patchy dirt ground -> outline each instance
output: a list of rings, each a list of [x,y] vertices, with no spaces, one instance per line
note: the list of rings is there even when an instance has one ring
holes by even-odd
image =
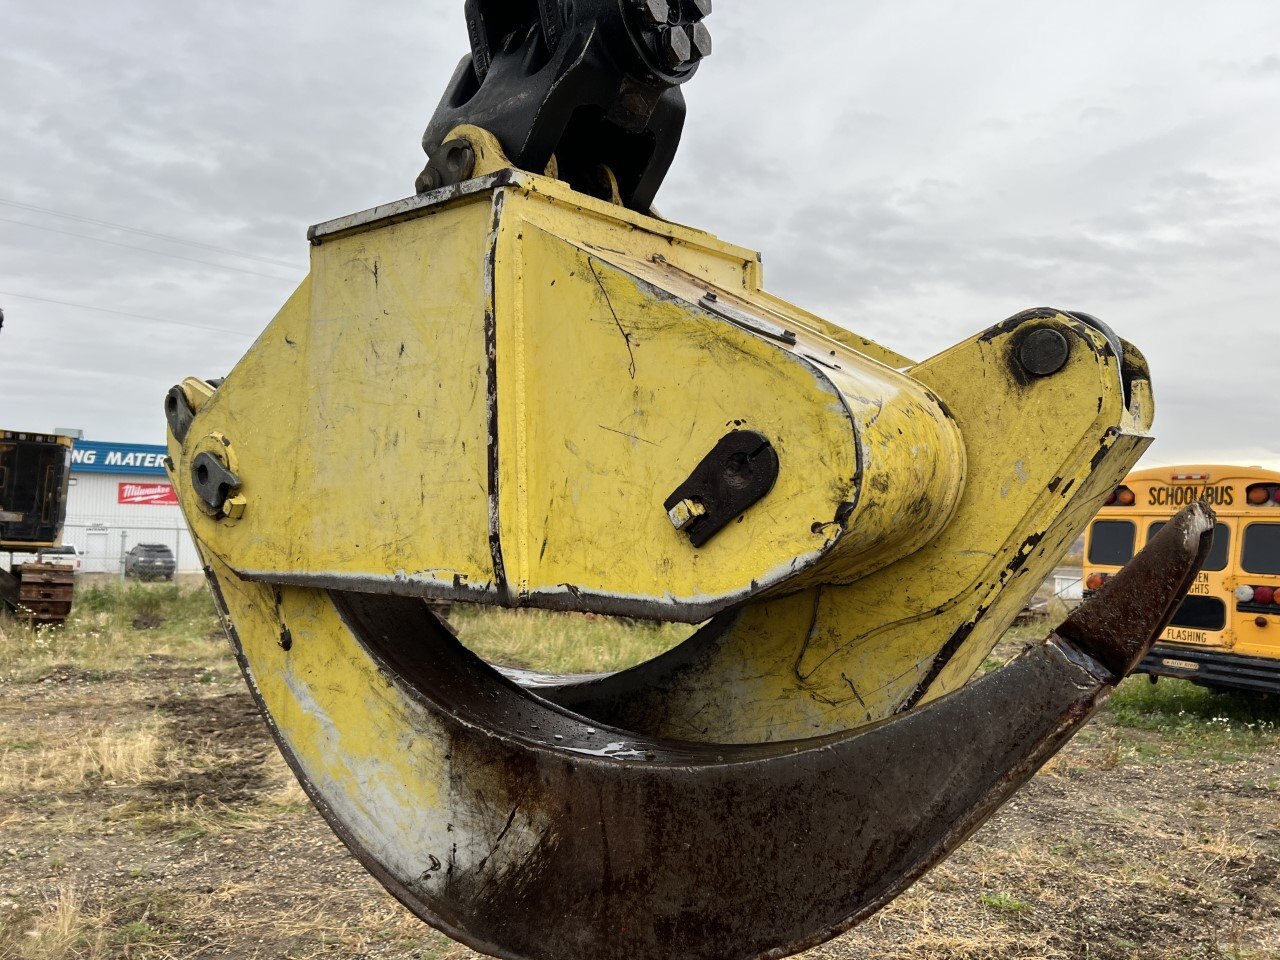
[[[62,664],[0,678],[0,957],[259,958],[467,958],[476,956],[418,923],[363,872],[305,800],[280,759],[228,656],[204,664],[153,656],[126,669],[90,671]],[[1280,742],[1268,720],[1193,715],[1177,701],[1149,700],[1142,681],[1123,705],[1101,716],[956,855],[865,926],[806,955],[812,958],[1280,958]]]

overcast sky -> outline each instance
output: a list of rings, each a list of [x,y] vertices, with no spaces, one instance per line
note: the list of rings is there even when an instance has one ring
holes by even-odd
[[[720,0],[710,22],[717,49],[686,91],[690,112],[683,145],[657,204],[665,215],[762,250],[771,290],[912,357],[925,358],[1025,307],[1048,305],[1092,311],[1145,351],[1155,372],[1158,441],[1146,463],[1212,460],[1280,465],[1276,358],[1280,356],[1280,2],[1203,3],[1199,0],[1078,0],[1074,3]],[[218,0],[65,0],[47,5],[0,1],[0,307],[0,426],[25,429],[82,428],[93,439],[162,442],[162,395],[185,374],[219,375],[232,366],[305,273],[307,225],[408,195],[423,161],[418,139],[466,43],[461,0],[319,0],[231,4]],[[108,225],[185,239],[185,244]]]

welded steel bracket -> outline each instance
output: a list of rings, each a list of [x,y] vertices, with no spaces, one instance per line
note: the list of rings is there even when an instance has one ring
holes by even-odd
[[[711,452],[700,462],[693,472],[663,503],[675,527],[685,532],[695,547],[702,547],[717,533],[770,492],[776,481],[779,470],[778,454],[768,438],[754,431],[735,430],[722,437]]]

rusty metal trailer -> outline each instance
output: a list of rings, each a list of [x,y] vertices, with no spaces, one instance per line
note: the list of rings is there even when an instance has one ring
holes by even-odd
[[[0,553],[27,553],[59,545],[66,511],[72,441],[68,436],[0,429]],[[56,624],[65,621],[72,607],[74,587],[74,567],[47,562],[38,557],[37,561],[0,566],[0,603],[38,624]]]

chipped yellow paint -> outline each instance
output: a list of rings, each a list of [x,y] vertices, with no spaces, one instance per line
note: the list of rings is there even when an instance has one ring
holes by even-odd
[[[247,681],[266,713],[283,751],[314,801],[358,854],[418,896],[428,895],[449,869],[464,872],[479,862],[521,862],[547,833],[536,809],[523,806],[506,822],[485,815],[494,809],[516,808],[522,785],[472,769],[458,770],[447,730],[404,684],[388,675],[351,634],[324,591],[250,583],[239,579],[210,553],[202,553],[215,578]]]
[[[311,277],[197,414],[189,438],[224,433],[239,455],[246,511],[237,524],[194,516],[195,536],[240,574],[265,580],[697,620],[755,594],[856,579],[918,549],[943,528],[963,489],[965,453],[957,427],[928,388],[879,359],[854,351],[757,293],[758,256],[712,238],[573,193],[554,181],[520,174],[492,191],[456,196],[315,245]],[[774,490],[700,549],[671,525],[663,502],[725,435],[739,428],[769,437],[782,463]],[[762,334],[771,324],[793,330],[794,344]],[[174,460],[189,464],[195,451],[190,439]],[[189,496],[190,479],[178,469],[179,496]]]
[[[889,717],[903,708],[939,697],[967,681],[1109,492],[1150,443],[1151,395],[1141,354],[1125,345],[1135,379],[1127,407],[1116,362],[1098,332],[1061,314],[1031,322],[1061,329],[1075,344],[1066,368],[1049,378],[1024,379],[1013,374],[1014,329],[974,338],[910,370],[943,398],[962,430],[968,452],[968,481],[955,514],[943,532],[917,552],[852,584],[818,587],[777,600],[749,605],[729,624],[714,625],[710,643],[694,636],[676,671],[643,667],[634,688],[663,690],[660,699],[645,699],[642,710],[619,714],[650,735],[705,742],[751,742],[797,738],[849,729]]]
[[[387,250],[371,251],[364,236],[313,248],[313,273],[325,282],[307,279],[196,417],[185,452],[169,438],[179,496],[191,503],[189,468],[193,443],[216,429],[230,438],[238,455],[242,492],[249,505],[242,522],[230,525],[187,510],[196,537],[241,569],[321,570],[341,576],[376,567],[392,578],[403,569],[423,570],[408,557],[412,545],[430,545],[441,560],[428,574],[436,582],[486,585],[493,580],[487,528],[484,277],[482,269],[489,218],[485,204],[449,206],[427,217],[386,228]],[[317,566],[305,562],[318,551],[324,558]]]
[[[516,455],[503,459],[500,489],[517,495],[500,497],[506,577],[519,593],[533,595],[566,583],[591,592],[666,592],[677,598],[728,593],[800,557],[830,551],[808,571],[786,580],[788,589],[807,581],[851,578],[916,548],[944,522],[963,483],[963,450],[938,406],[916,383],[847,351],[825,357],[841,369],[822,367],[804,356],[817,350],[807,340],[789,350],[694,307],[713,284],[696,284],[660,263],[661,237],[632,234],[603,243],[575,217],[573,238],[552,232],[549,207],[536,199],[530,204],[507,202],[498,242],[498,375],[509,374],[514,390],[499,389],[499,450],[510,437]],[[662,503],[729,429],[753,429],[771,438],[782,468],[775,491],[700,550],[673,530]],[[842,503],[857,502],[844,526],[833,521]],[[891,486],[893,496],[868,496],[868,489]],[[631,241],[630,257],[615,252],[621,238]]]
[[[185,377],[179,386],[193,412],[198,412],[208,400],[212,398],[216,391],[210,384],[196,377]]]
[[[765,310],[776,320],[803,328],[897,369],[912,366],[909,359],[869,339],[856,334],[770,294],[763,289],[763,278],[759,255],[741,248],[733,248],[716,241],[718,245],[743,261],[742,290],[749,293],[757,309]],[[472,145],[477,157],[471,176],[478,177],[494,174],[512,167],[497,138],[484,129],[471,125],[461,125],[450,132],[443,140],[465,139]],[[636,227],[648,228],[653,219],[623,210],[614,210],[615,215]],[[558,181],[558,166],[553,156],[546,172],[546,178]],[[621,205],[616,193],[616,180],[610,170],[608,175],[615,193],[610,202],[615,206]],[[595,200],[575,194],[575,200],[585,201],[584,210],[589,210]],[[556,194],[564,198],[569,192],[567,185],[560,181]],[[709,235],[681,226],[680,231],[710,239]],[[552,189],[544,183],[541,189],[548,191]]]
[[[425,739],[413,754],[387,748],[389,738],[394,743],[418,718],[409,706],[388,695],[388,682],[365,652],[351,640],[324,592],[290,587],[279,588],[279,604],[271,587],[239,581],[215,559],[209,558],[220,576],[221,593],[233,622],[252,685],[261,698],[289,750],[304,767],[312,783],[330,783],[357,800],[366,787],[394,793],[412,788],[416,796],[404,798],[409,809],[443,810],[442,784],[432,777],[416,785],[416,765],[423,755],[438,766],[444,753],[437,744]],[[287,628],[290,648],[287,652],[279,641]]]
[[[1012,320],[919,364],[831,327],[761,291],[759,256],[709,236],[577,194],[550,179],[506,171],[485,184],[387,211],[318,235],[309,279],[196,416],[186,446],[171,442],[177,488],[199,543],[239,576],[263,581],[695,620],[737,604],[739,611],[674,678],[663,678],[665,704],[647,732],[693,740],[732,742],[770,740],[850,729],[952,690],[965,681],[1104,496],[1150,441],[1151,399],[1143,358],[1128,348],[1129,396],[1106,338],[1075,318],[1045,310]],[[729,430],[755,429],[773,442],[782,466],[773,491],[700,549],[673,527],[662,502]],[[218,521],[194,509],[188,466],[200,436],[225,433],[237,452],[247,510],[239,522]],[[1066,367],[1048,378],[1029,377],[1014,358],[1024,325],[1058,328],[1072,345]],[[767,333],[771,325],[794,332],[794,343]]]

